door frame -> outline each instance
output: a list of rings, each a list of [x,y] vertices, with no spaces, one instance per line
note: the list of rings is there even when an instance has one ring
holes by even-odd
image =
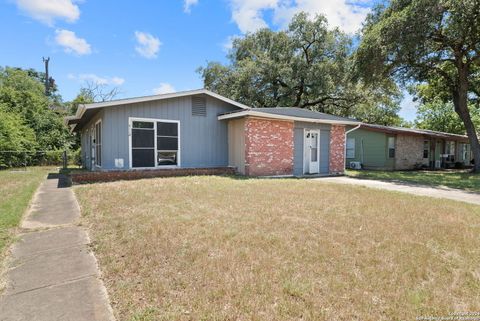
[[[95,125],[94,125],[90,128],[89,135],[89,141],[90,159],[90,170],[94,170],[95,168]]]
[[[319,174],[320,172],[320,137],[321,133],[320,129],[316,129],[304,128],[303,133],[303,174]],[[317,154],[316,171],[314,172],[311,171],[311,167],[312,161],[311,163],[310,141],[309,143],[310,138],[311,137],[307,138],[307,133],[310,133],[313,132],[317,134]],[[305,160],[308,159],[308,170],[306,170],[306,164]],[[308,143],[308,149],[307,146],[307,141]]]

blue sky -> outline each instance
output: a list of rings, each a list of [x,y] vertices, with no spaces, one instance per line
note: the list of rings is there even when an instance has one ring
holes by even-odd
[[[73,99],[86,80],[121,88],[121,98],[182,90],[201,88],[203,83],[195,70],[209,61],[224,61],[230,38],[267,26],[276,29],[284,28],[293,14],[302,10],[313,13],[324,13],[331,23],[352,34],[358,29],[373,0],[241,0],[160,0],[156,1],[70,0],[0,0],[0,34],[3,43],[0,53],[1,65],[15,66],[43,70],[42,56],[50,56],[50,73],[55,79],[65,101]],[[415,109],[408,98],[402,106],[401,115],[411,121],[415,115]]]

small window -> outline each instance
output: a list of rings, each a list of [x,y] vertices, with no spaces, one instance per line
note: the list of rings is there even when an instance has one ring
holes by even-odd
[[[355,158],[355,138],[347,138],[346,147],[346,158]]]
[[[388,157],[390,158],[394,158],[395,156],[395,138],[393,137],[388,137]]]
[[[201,96],[192,96],[192,115],[195,116],[206,116],[206,98]]]
[[[423,157],[424,159],[428,159],[429,158],[430,142],[428,141],[424,141],[423,153]]]

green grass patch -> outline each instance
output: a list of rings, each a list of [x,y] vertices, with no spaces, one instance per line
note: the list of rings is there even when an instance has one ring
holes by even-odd
[[[19,223],[23,214],[27,208],[30,200],[33,194],[41,182],[52,168],[38,167],[33,167],[26,170],[21,169],[16,171],[14,170],[6,170],[0,171],[0,259],[7,245],[9,245],[14,235],[13,230]]]
[[[347,176],[365,179],[414,183],[431,186],[442,187],[446,187],[476,192],[480,192],[480,174],[476,174],[468,172],[452,171],[391,171],[347,170]]]

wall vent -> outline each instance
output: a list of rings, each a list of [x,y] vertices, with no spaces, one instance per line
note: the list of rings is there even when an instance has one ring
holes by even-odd
[[[197,116],[206,116],[206,98],[201,96],[192,96],[192,115]]]

